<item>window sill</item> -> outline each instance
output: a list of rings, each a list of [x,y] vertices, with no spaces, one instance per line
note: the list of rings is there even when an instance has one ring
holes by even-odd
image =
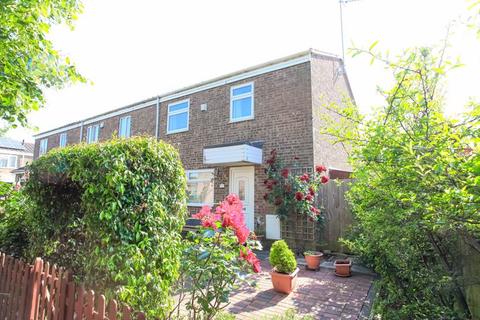
[[[186,132],[190,130],[187,128],[185,129],[177,130],[168,132],[167,130],[166,136],[167,135],[169,135],[179,133]]]
[[[234,123],[242,122],[256,119],[253,117],[247,117],[249,118],[245,118],[235,119],[237,120],[230,119],[229,124]]]
[[[187,206],[190,207],[200,207],[207,206],[212,207],[213,205],[214,204],[204,203],[187,203]]]

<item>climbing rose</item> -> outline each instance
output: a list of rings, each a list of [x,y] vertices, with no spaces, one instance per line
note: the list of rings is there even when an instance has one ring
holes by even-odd
[[[327,168],[325,166],[321,165],[317,165],[315,168],[317,173],[326,172],[327,170]]]
[[[276,204],[277,206],[282,204],[283,203],[283,199],[279,197],[277,197],[274,202],[275,206]]]
[[[310,195],[315,196],[315,190],[311,187],[310,186],[308,190]]]
[[[329,180],[330,179],[326,176],[322,176],[321,179],[321,183],[326,184]]]
[[[310,194],[309,194],[305,196],[305,200],[311,202],[309,201],[313,201],[313,196]]]
[[[310,180],[310,175],[309,177],[308,173],[304,173],[300,178],[301,181],[305,182],[309,182]]]
[[[281,173],[282,177],[287,178],[288,178],[289,173],[289,169],[287,168],[285,168],[281,170]]]
[[[295,194],[295,198],[298,202],[299,201],[303,200],[304,196],[302,192],[296,192]]]

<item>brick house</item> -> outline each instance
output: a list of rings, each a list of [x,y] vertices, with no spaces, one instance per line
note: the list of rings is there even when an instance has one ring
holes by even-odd
[[[0,181],[10,183],[17,183],[23,180],[24,166],[33,160],[33,144],[15,140],[7,137],[0,137]]]
[[[272,149],[277,149],[278,154],[288,165],[297,156],[302,167],[311,168],[316,164],[322,164],[338,172],[349,171],[345,152],[340,146],[332,145],[327,137],[318,133],[322,125],[320,114],[328,111],[322,106],[332,102],[340,103],[344,97],[354,99],[340,58],[310,49],[300,53],[239,71],[152,98],[36,135],[34,159],[53,148],[81,142],[89,143],[107,140],[117,134],[122,137],[137,135],[150,135],[174,145],[178,149],[186,171],[190,195],[189,210],[194,213],[202,205],[215,203],[221,200],[230,192],[237,193],[244,200],[247,224],[251,229],[272,239],[280,238],[280,225],[270,206],[263,200],[265,176],[263,162]]]

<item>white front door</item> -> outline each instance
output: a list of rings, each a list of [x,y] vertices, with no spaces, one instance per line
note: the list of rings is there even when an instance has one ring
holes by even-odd
[[[236,167],[230,168],[229,191],[231,193],[237,194],[244,205],[245,216],[246,226],[251,230],[249,231],[254,231],[254,167],[249,166],[247,167]]]

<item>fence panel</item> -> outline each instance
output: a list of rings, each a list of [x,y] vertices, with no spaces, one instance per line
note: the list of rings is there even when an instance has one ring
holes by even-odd
[[[63,269],[37,258],[34,265],[29,265],[21,260],[15,259],[3,253],[0,253],[0,320],[112,320],[145,320],[144,313],[132,312],[128,306],[121,306],[114,300],[107,301],[103,295],[96,294],[91,290],[85,290],[83,286],[73,282],[70,274]]]

